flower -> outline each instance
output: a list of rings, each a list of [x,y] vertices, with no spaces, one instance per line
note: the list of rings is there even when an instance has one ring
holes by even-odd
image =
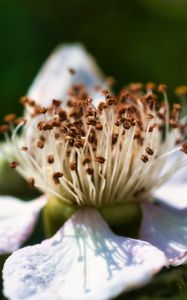
[[[143,285],[151,280],[152,276],[165,266],[185,263],[187,255],[185,183],[181,183],[179,177],[171,177],[176,171],[184,181],[183,168],[186,164],[187,144],[185,140],[186,119],[179,120],[181,106],[175,103],[170,113],[167,98],[165,85],[159,85],[158,90],[163,96],[163,101],[157,101],[157,95],[153,92],[154,86],[150,82],[144,90],[141,84],[132,84],[121,90],[119,96],[114,96],[110,90],[101,88],[92,83],[88,85],[79,78],[72,82],[70,78],[63,94],[61,87],[54,90],[43,88],[44,93],[39,93],[37,79],[32,88],[30,97],[21,98],[27,111],[26,122],[19,124],[13,132],[11,143],[15,159],[12,164],[28,181],[31,187],[35,186],[44,193],[43,197],[35,201],[41,208],[49,204],[61,203],[55,211],[56,219],[61,210],[68,210],[69,218],[54,236],[37,245],[23,248],[14,252],[6,261],[3,271],[5,296],[12,300],[31,299],[53,299],[70,300],[111,299],[124,291]],[[140,239],[134,239],[114,234],[107,223],[111,221],[111,216],[117,211],[113,219],[113,223],[121,221],[126,217],[129,206],[142,207],[143,215],[140,231]],[[65,70],[61,69],[65,79],[67,73],[72,79],[80,69],[69,64],[69,59],[65,66]],[[184,201],[182,207],[168,190],[178,194],[182,185]],[[44,79],[55,87],[56,79],[49,81],[51,76],[45,68],[38,83]],[[61,50],[53,57],[55,68],[58,72],[58,60]],[[32,90],[36,100],[39,94],[39,102],[31,100]],[[17,133],[23,125],[21,140]],[[153,199],[154,194],[159,200],[155,203]],[[59,79],[59,74],[55,72],[51,71]],[[70,56],[72,48],[67,48]],[[58,97],[63,95],[63,101]],[[132,219],[131,226],[135,225]],[[63,55],[63,60],[68,58]],[[25,210],[21,216],[25,216]],[[59,221],[54,219],[54,223]]]
[[[58,46],[43,65],[32,84],[27,93],[29,98],[36,98],[41,103],[46,104],[50,103],[52,97],[61,98],[66,97],[67,89],[75,82],[79,82],[79,80],[88,87],[90,94],[93,94],[92,86],[96,85],[101,86],[103,82],[102,79],[102,74],[95,64],[92,57],[88,55],[82,46],[78,44],[72,46],[67,44],[67,45]],[[1,204],[0,223],[0,254],[10,253],[19,248],[28,238],[32,232],[36,223],[38,215],[45,203],[45,201],[43,197],[28,203],[11,196],[1,196],[0,199]],[[14,155],[12,146],[6,132],[13,126],[13,123],[24,123],[24,118],[18,118],[18,120],[14,114],[5,115],[5,120],[8,124],[0,126],[0,132],[5,134],[6,143],[0,145],[0,158],[4,159],[2,160],[3,167],[7,160],[11,162],[11,168],[15,168],[17,162],[13,161]],[[8,183],[4,170],[6,168],[1,168],[3,175],[1,179],[1,191],[6,192],[7,190],[12,191],[12,186],[21,184],[24,185],[23,182],[18,182],[17,177],[8,172],[8,178],[11,179],[11,184],[9,183],[9,188],[4,189],[6,180],[6,187]],[[31,121],[30,127],[25,134],[28,143],[31,138],[33,131],[33,125]],[[73,69],[76,68],[76,72],[75,77],[71,75],[69,68]],[[94,96],[97,97],[97,91],[94,90]],[[27,117],[27,110],[23,116]],[[13,191],[18,188],[16,186]],[[20,138],[21,143],[22,138]],[[21,190],[21,186],[19,188]]]

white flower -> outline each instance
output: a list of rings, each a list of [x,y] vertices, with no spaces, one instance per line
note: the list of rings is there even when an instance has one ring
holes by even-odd
[[[38,245],[24,248],[13,253],[6,261],[3,272],[5,296],[12,300],[31,299],[52,299],[71,300],[110,299],[122,292],[142,285],[148,282],[155,273],[168,264],[177,265],[186,262],[187,239],[186,230],[186,186],[183,182],[182,206],[175,201],[169,191],[178,194],[182,185],[177,176],[172,184],[172,176],[177,170],[183,181],[184,177],[179,169],[186,165],[187,146],[184,133],[185,119],[179,120],[180,106],[175,104],[170,114],[164,85],[160,85],[159,90],[165,99],[159,104],[150,84],[144,92],[140,84],[132,84],[122,90],[119,96],[115,97],[106,89],[100,93],[97,85],[104,86],[101,79],[97,80],[92,75],[93,68],[87,67],[85,53],[78,45],[64,50],[59,48],[37,79],[29,93],[22,101],[27,109],[26,121],[21,140],[17,133],[22,124],[15,129],[11,141],[15,159],[13,164],[32,186],[39,188],[46,196],[39,201],[35,200],[42,208],[51,195],[75,208],[75,213],[54,236]],[[115,235],[99,213],[104,208],[109,208],[111,215],[115,207],[126,208],[133,203],[142,207],[143,215],[139,240],[132,239]],[[85,77],[77,76],[82,68],[90,75]],[[25,209],[19,218],[26,227]],[[62,75],[65,91],[59,84]],[[20,245],[21,240],[11,248],[11,251]],[[155,194],[158,199],[155,205],[152,199]],[[40,102],[33,102],[32,97],[38,98]],[[9,220],[16,218],[13,213]],[[125,216],[121,212],[120,219]],[[73,53],[73,60],[69,59]],[[2,221],[0,225],[4,229]]]

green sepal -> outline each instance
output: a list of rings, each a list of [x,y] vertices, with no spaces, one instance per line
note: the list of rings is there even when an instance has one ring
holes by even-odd
[[[141,212],[139,204],[133,202],[127,203],[115,205],[104,206],[96,208],[101,214],[106,221],[110,226],[116,233],[132,237],[137,237],[138,229],[140,224],[141,218]],[[43,214],[45,231],[48,237],[54,235],[57,231],[64,223],[67,220],[74,214],[77,209],[80,209],[80,207],[69,204],[64,202],[64,201],[53,196],[48,198],[48,202],[43,211]]]

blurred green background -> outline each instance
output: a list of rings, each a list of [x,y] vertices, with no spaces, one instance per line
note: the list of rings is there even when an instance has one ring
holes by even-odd
[[[117,88],[131,81],[146,81],[164,82],[168,84],[170,95],[174,95],[173,90],[176,85],[187,83],[187,0],[110,0],[106,1],[96,0],[12,0],[0,0],[0,37],[1,41],[0,54],[0,88],[1,98],[0,102],[1,120],[3,114],[12,111],[22,112],[17,102],[18,98],[25,93],[41,64],[56,45],[65,42],[82,42],[95,57],[106,74],[114,76],[118,83]]]

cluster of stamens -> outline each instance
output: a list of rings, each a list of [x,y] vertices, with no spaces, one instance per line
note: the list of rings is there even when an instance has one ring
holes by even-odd
[[[187,154],[187,145],[184,140],[185,123],[180,122],[179,117],[181,108],[180,104],[174,104],[172,110],[169,112],[165,85],[159,85],[157,91],[162,93],[164,99],[158,100],[158,94],[153,93],[155,86],[149,82],[144,90],[141,84],[131,84],[127,87],[123,88],[117,97],[113,95],[107,90],[102,91],[102,96],[105,100],[94,104],[94,99],[90,98],[84,86],[80,85],[71,86],[67,100],[62,101],[54,99],[49,107],[43,107],[27,97],[22,97],[21,102],[27,110],[26,119],[17,119],[12,113],[4,118],[7,125],[0,126],[0,131],[5,133],[7,139],[7,131],[13,129],[12,141],[8,140],[14,148],[15,161],[11,162],[11,167],[17,169],[28,181],[30,187],[36,187],[43,191],[56,196],[69,203],[76,205],[90,205],[99,206],[140,200],[148,196],[151,190],[162,183],[177,169],[186,163],[186,159],[178,160],[161,175],[167,157],[174,152],[181,150]],[[19,129],[24,125],[21,137],[17,134]],[[14,130],[13,124],[18,124]]]

